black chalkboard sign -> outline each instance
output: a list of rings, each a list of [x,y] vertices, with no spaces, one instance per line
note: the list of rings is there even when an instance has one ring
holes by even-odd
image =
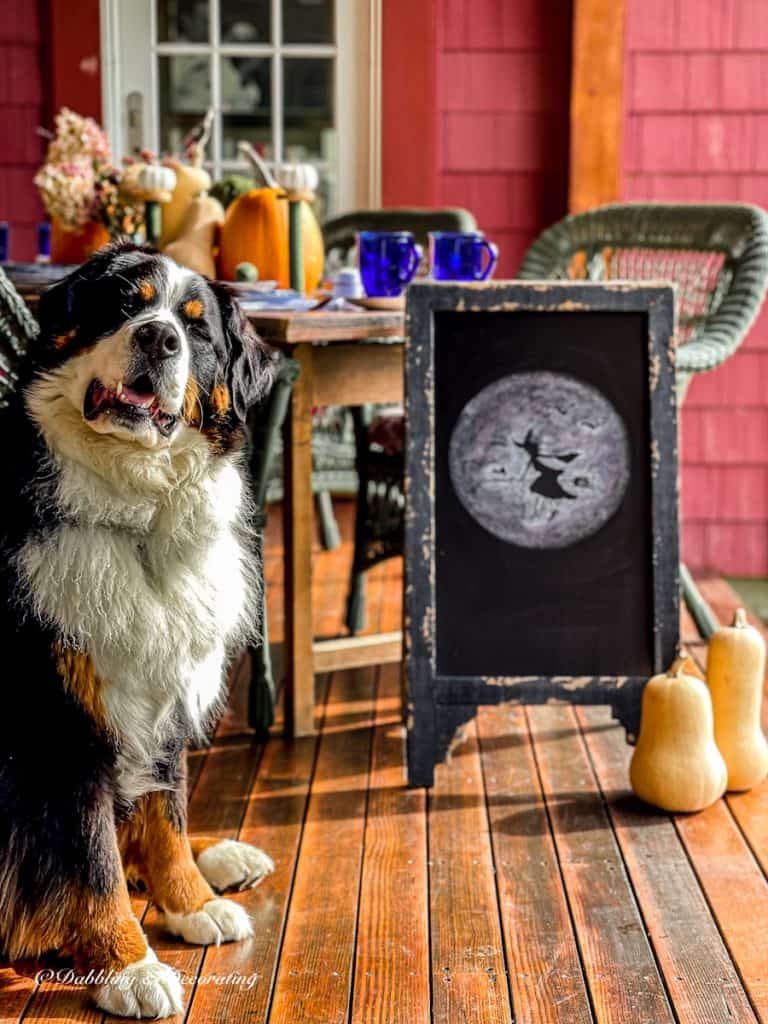
[[[456,729],[481,703],[566,701],[610,704],[632,737],[638,726],[642,688],[648,677],[672,662],[679,640],[676,401],[674,375],[672,288],[663,285],[494,283],[478,285],[418,284],[409,289],[406,370],[406,668],[409,692],[409,782],[427,786]]]

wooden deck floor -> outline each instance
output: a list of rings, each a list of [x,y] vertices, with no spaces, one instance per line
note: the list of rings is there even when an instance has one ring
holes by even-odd
[[[444,1024],[624,1022],[628,1024],[730,1024],[768,1020],[768,786],[727,798],[697,817],[671,816],[642,809],[626,787],[629,749],[605,710],[562,707],[482,709],[431,792],[404,789],[397,665],[342,673],[319,679],[318,736],[290,743],[277,734],[262,746],[243,725],[243,679],[236,681],[231,707],[210,750],[192,755],[191,829],[202,833],[241,838],[266,848],[276,861],[277,871],[256,891],[235,897],[253,916],[256,936],[246,943],[200,950],[165,936],[153,911],[138,905],[158,954],[185,974],[189,1022]],[[0,1020],[100,1022],[82,991],[0,970]],[[370,588],[374,622],[387,628],[398,613],[398,564],[382,567]],[[319,625],[330,631],[340,622],[344,550],[325,559],[319,596],[338,595]],[[711,578],[702,587],[720,616],[728,617],[737,599],[725,582]],[[704,651],[688,618],[683,633],[697,658]],[[271,615],[279,631],[279,596],[273,584]],[[267,572],[277,556],[268,545]]]

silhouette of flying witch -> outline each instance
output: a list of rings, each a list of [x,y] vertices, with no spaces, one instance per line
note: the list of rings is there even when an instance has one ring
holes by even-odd
[[[538,441],[532,429],[528,429],[525,438],[522,442],[513,439],[515,445],[525,451],[529,458],[528,466],[532,466],[540,474],[531,483],[529,491],[551,499],[576,499],[578,496],[567,491],[560,485],[559,478],[565,470],[565,466],[559,469],[546,464],[543,460],[547,459],[567,464],[577,458],[580,453],[576,452],[559,454],[542,452]]]

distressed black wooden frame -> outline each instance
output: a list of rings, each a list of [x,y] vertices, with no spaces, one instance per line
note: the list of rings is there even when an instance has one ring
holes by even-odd
[[[478,705],[503,703],[540,704],[555,701],[583,704],[608,704],[631,738],[637,735],[644,676],[536,677],[441,676],[436,673],[435,564],[435,433],[434,314],[438,312],[586,312],[645,313],[647,322],[651,503],[653,607],[653,668],[658,673],[671,663],[679,645],[679,568],[677,431],[674,350],[674,288],[668,285],[621,282],[599,283],[494,282],[474,284],[418,283],[409,288],[407,304],[406,411],[405,661],[408,707],[408,776],[410,785],[433,785],[434,765],[445,757],[458,728],[475,714]]]

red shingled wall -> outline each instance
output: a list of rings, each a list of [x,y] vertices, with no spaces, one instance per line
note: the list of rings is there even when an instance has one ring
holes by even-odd
[[[768,11],[765,0],[627,0],[625,70],[624,197],[628,199],[745,201],[768,206]],[[683,554],[691,566],[710,566],[733,574],[768,575],[768,309],[733,358],[717,370],[694,379],[686,399],[682,424],[682,460]]]
[[[8,221],[11,226],[11,257],[15,259],[33,259],[37,248],[35,226],[42,218],[42,208],[31,180],[41,161],[43,144],[35,129],[44,122],[44,107],[41,68],[42,64],[43,36],[38,6],[31,0],[1,0],[0,5],[0,220]]]
[[[563,215],[566,211],[571,13],[570,0],[515,0],[439,0],[437,39],[438,178],[436,188],[438,203],[468,207],[476,216],[482,229],[500,245],[501,255],[497,277],[513,276],[528,245],[541,229]]]

